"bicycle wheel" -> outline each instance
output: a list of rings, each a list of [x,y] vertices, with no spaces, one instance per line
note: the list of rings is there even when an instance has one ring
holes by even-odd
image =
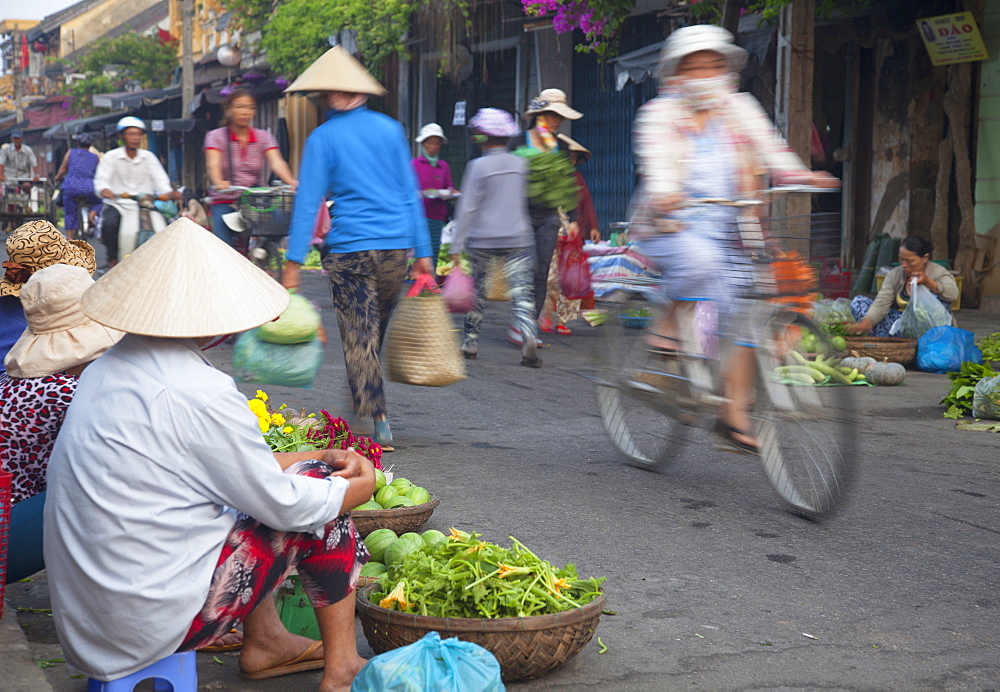
[[[673,394],[680,378],[678,361],[668,361],[649,353],[643,340],[642,317],[651,313],[650,303],[632,296],[621,303],[609,305],[609,319],[600,327],[602,334],[595,359],[598,365],[597,398],[602,421],[613,444],[626,457],[631,465],[649,470],[656,470],[674,460],[687,442],[688,426],[680,421],[685,412],[678,407]]]
[[[818,518],[833,511],[848,490],[853,472],[858,431],[851,403],[852,386],[813,385],[793,383],[786,379],[772,376],[776,367],[802,364],[792,352],[807,332],[817,336],[818,352],[831,353],[828,337],[808,319],[794,311],[781,311],[772,315],[765,323],[755,350],[758,369],[757,395],[753,408],[754,432],[760,443],[760,457],[765,473],[775,490],[797,512],[813,518]]]
[[[280,283],[283,277],[283,260],[278,243],[269,237],[262,236],[260,237],[251,237],[248,255],[252,262],[265,271],[273,278]]]

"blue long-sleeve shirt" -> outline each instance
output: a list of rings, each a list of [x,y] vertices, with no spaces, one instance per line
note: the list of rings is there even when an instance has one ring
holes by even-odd
[[[317,211],[322,199],[334,199],[334,212],[330,230],[323,243],[323,253],[343,253],[369,250],[414,249],[415,258],[430,257],[431,251],[430,238],[402,125],[389,117],[362,107],[347,111],[331,111],[326,122],[315,130],[307,139],[299,172],[299,181],[288,241],[287,259],[302,264],[310,246]]]

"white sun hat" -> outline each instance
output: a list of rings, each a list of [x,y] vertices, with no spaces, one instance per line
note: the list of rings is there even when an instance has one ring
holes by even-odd
[[[434,136],[439,137],[446,143],[447,139],[441,126],[436,123],[430,123],[423,126],[414,141],[418,143],[421,143],[428,138]]]
[[[259,326],[279,316],[289,304],[289,294],[280,284],[213,234],[189,219],[179,218],[140,246],[87,290],[81,301],[83,312],[96,322],[121,331],[148,336],[179,338],[193,338],[233,334]]]
[[[123,333],[97,323],[85,315],[81,309],[81,296],[95,283],[87,269],[66,264],[56,264],[33,273],[21,289],[20,298],[24,311],[27,328],[5,357],[5,366],[9,376],[17,378],[30,378],[45,377],[94,360],[122,339]]]
[[[387,91],[365,68],[361,63],[340,46],[334,46],[328,50],[305,70],[284,92],[294,92],[338,91],[367,94],[379,96],[385,95]]]
[[[534,115],[546,112],[553,112],[569,120],[576,120],[582,118],[583,114],[569,106],[565,92],[559,89],[551,88],[540,91],[539,96],[529,101],[529,108],[525,112],[526,116]]]
[[[704,24],[699,24],[680,28],[672,32],[665,41],[660,55],[659,70],[659,79],[665,79],[674,75],[680,61],[686,56],[699,51],[711,51],[722,54],[727,59],[727,67],[730,72],[740,72],[747,62],[747,51],[736,45],[733,34],[719,26]]]

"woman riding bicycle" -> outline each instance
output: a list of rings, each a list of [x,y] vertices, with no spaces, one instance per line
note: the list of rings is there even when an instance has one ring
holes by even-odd
[[[80,230],[79,198],[84,197],[92,219],[101,211],[102,205],[101,199],[95,193],[93,180],[100,160],[98,155],[89,150],[93,140],[89,133],[80,133],[75,138],[75,147],[67,152],[56,175],[56,182],[62,182],[61,188],[65,215],[65,229],[67,238],[72,240],[76,231]]]
[[[252,187],[266,184],[266,167],[270,166],[271,171],[286,184],[295,187],[297,182],[281,154],[275,139],[269,132],[251,127],[256,110],[256,102],[252,93],[244,89],[236,89],[226,97],[222,104],[224,114],[223,127],[208,132],[204,141],[204,150],[208,174],[213,188],[210,194],[212,201],[212,229],[215,235],[234,247],[238,238],[225,223],[222,217],[234,211],[240,195],[239,191],[227,191],[231,186]]]
[[[666,359],[678,357],[678,319],[700,300],[712,300],[717,307],[720,333],[741,335],[735,319],[745,312],[740,304],[754,283],[749,258],[741,248],[735,208],[717,205],[685,207],[684,201],[697,198],[731,199],[759,188],[759,174],[769,171],[773,182],[834,186],[840,183],[824,172],[810,172],[783,141],[756,100],[748,94],[737,93],[739,72],[746,63],[746,51],[735,45],[732,34],[718,26],[698,25],[674,30],[665,43],[660,60],[660,95],[642,107],[635,122],[634,147],[642,178],[631,233],[641,240],[641,251],[655,262],[664,279],[659,311],[646,339],[650,350]],[[737,341],[726,366],[724,402],[718,431],[728,450],[758,453],[758,441],[752,436],[749,413],[755,374],[752,351]]]

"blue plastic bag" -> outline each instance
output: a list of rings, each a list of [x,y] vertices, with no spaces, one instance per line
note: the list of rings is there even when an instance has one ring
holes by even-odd
[[[960,371],[963,362],[982,363],[982,353],[974,342],[974,333],[951,326],[938,326],[927,331],[917,341],[917,366],[920,370],[937,373],[944,373]]]
[[[324,348],[317,338],[305,343],[291,344],[273,344],[260,339],[259,328],[245,332],[238,338],[233,350],[233,360],[234,380],[241,382],[276,385],[288,387],[311,388],[313,382],[323,359]]]
[[[423,692],[432,690],[436,692],[504,692],[505,687],[501,680],[500,666],[493,654],[479,645],[454,638],[442,640],[437,632],[430,632],[417,642],[373,657],[356,676],[350,692]]]

